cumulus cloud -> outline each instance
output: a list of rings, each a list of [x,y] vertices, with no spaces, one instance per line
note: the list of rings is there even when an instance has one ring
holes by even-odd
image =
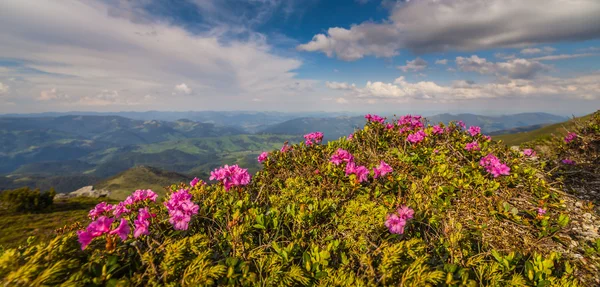
[[[406,65],[402,66],[401,66],[396,67],[404,72],[413,71],[420,71],[425,69],[428,65],[427,61],[426,61],[419,57],[417,57],[417,58],[411,61],[406,61]]]
[[[467,58],[463,57],[457,57],[456,60],[457,67],[462,71],[476,72],[482,74],[490,74],[498,76],[506,76],[515,79],[528,79],[537,75],[537,73],[550,70],[550,66],[538,62],[534,60],[522,59],[513,59],[506,62],[488,62],[485,58],[481,58],[476,55]]]
[[[377,82],[367,82],[365,86],[361,88],[354,85],[346,84],[339,87],[353,87],[349,89],[341,89],[346,91],[346,98],[352,97],[358,100],[376,100],[393,101],[420,100],[431,102],[441,102],[460,101],[477,99],[549,97],[585,100],[600,100],[600,72],[589,75],[564,79],[552,77],[546,77],[532,80],[514,79],[489,83],[478,83],[463,80],[455,81],[448,85],[439,84],[431,81],[409,82],[403,77],[397,78],[393,83]]]
[[[9,89],[9,86],[4,84],[1,81],[0,83],[0,96],[4,94],[8,93]]]
[[[63,93],[56,88],[53,88],[49,90],[40,91],[40,95],[37,99],[37,100],[42,101],[52,101],[54,100],[61,101],[70,99],[69,95]]]
[[[520,53],[525,55],[542,54],[548,54],[552,53],[557,50],[556,49],[552,47],[547,46],[540,48],[526,48],[521,50]]]
[[[447,59],[439,59],[435,61],[435,64],[442,65],[446,65],[448,61]]]
[[[163,101],[162,109],[187,109],[191,105],[202,104],[205,109],[226,107],[232,109],[248,108],[247,104],[257,96],[278,106],[289,101],[301,93],[297,88],[314,85],[315,81],[308,79],[297,79],[294,71],[302,65],[301,60],[275,54],[264,35],[250,31],[244,31],[249,36],[242,39],[227,37],[228,26],[213,26],[193,34],[181,27],[153,19],[146,19],[144,14],[115,13],[115,8],[103,1],[58,1],[8,0],[0,2],[0,54],[3,58],[14,60],[18,67],[5,67],[8,71],[0,71],[5,77],[15,77],[23,79],[21,93],[16,95],[24,100],[56,88],[72,97],[71,101],[60,102],[64,106],[73,103],[95,103],[110,106],[112,110],[122,110],[119,106],[145,102],[145,95],[153,95],[159,98],[169,96],[169,101]],[[173,83],[185,83],[188,88],[192,87],[197,97],[170,97],[174,88]],[[108,99],[106,93],[97,93],[104,90],[119,91],[118,100]],[[60,109],[59,101],[48,101],[48,109]]]
[[[297,50],[324,53],[331,57],[335,56],[343,60],[356,60],[366,56],[389,57],[397,55],[400,49],[406,48],[418,53],[451,50],[460,50],[467,51],[503,47],[521,47],[535,44],[562,41],[579,41],[600,38],[600,0],[577,0],[577,3],[567,3],[563,0],[441,0],[401,1],[392,9],[388,19],[380,23],[369,21],[346,28],[338,27],[330,27],[325,34],[316,34],[310,42],[298,46]]]
[[[331,82],[327,81],[325,84],[326,86],[327,87],[331,89],[342,90],[350,90],[355,88],[355,85],[353,84],[351,85],[347,83],[343,82]]]
[[[188,87],[185,83],[181,83],[181,84],[176,85],[174,89],[177,92],[186,94],[190,94],[192,91],[192,89]]]

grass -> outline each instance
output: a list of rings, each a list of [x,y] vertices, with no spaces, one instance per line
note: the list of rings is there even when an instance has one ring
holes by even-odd
[[[549,125],[532,131],[494,136],[493,137],[494,140],[502,140],[506,144],[510,146],[520,145],[524,143],[536,140],[550,139],[552,135],[565,135],[568,131],[573,129],[575,120],[586,121],[590,119],[592,115],[588,115],[582,117],[573,119],[565,122]]]
[[[25,245],[29,236],[35,236],[33,243],[45,242],[52,238],[56,235],[55,230],[72,224],[79,221],[84,222],[88,221],[87,215],[90,209],[100,202],[107,199],[87,198],[74,198],[55,202],[51,209],[41,213],[24,214],[17,214],[0,212],[0,242],[0,246],[6,248],[13,248]]]

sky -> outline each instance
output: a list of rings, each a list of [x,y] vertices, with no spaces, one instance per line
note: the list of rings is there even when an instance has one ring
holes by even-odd
[[[563,115],[581,115],[600,109],[600,1],[596,0],[339,0],[67,0],[2,0],[0,4],[0,113],[26,113],[56,111],[144,111],[239,110],[297,112],[306,111],[340,111],[380,113],[449,113],[508,114],[523,112],[547,112]]]

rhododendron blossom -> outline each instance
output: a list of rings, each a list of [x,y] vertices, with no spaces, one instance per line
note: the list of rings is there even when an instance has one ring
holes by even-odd
[[[569,133],[564,137],[564,141],[567,143],[569,143],[575,140],[576,138],[577,140],[577,134],[572,132]]]
[[[492,154],[489,154],[486,156],[480,159],[480,165],[485,168],[487,172],[491,173],[495,178],[500,176],[501,175],[509,175],[510,173],[510,168],[506,165],[500,162],[500,160]]]
[[[346,176],[348,176],[352,174],[355,174],[359,182],[367,181],[368,177],[369,171],[365,166],[358,166],[353,162],[349,162],[346,166],[345,173],[346,171]]]
[[[542,208],[538,208],[537,210],[538,216],[542,216],[546,214],[547,211],[546,210]]]
[[[258,157],[258,159],[257,157],[259,163],[261,163],[267,160],[268,156],[268,152],[262,152]]]
[[[412,143],[418,143],[424,140],[427,135],[426,134],[423,130],[420,130],[415,133],[408,135],[407,140],[408,141]]]
[[[155,202],[158,197],[158,195],[151,190],[137,190],[134,192],[129,196],[128,196],[124,202],[126,205],[130,205],[139,202],[143,201],[148,200]]]
[[[137,219],[134,220],[135,229],[134,232],[134,237],[137,238],[142,235],[149,235],[149,227],[150,223],[149,219],[155,216],[155,214],[150,214],[147,207],[140,209],[139,210]]]
[[[473,126],[469,127],[468,131],[471,136],[475,136],[481,133],[481,128],[478,126]]]
[[[281,147],[280,152],[284,153],[292,149],[291,148],[287,143],[283,143],[285,144]]]
[[[190,185],[191,187],[195,187],[198,183],[200,180],[196,177],[190,182]]]
[[[114,219],[104,216],[102,216],[89,224],[85,231],[81,230],[77,232],[79,241],[81,245],[82,250],[86,248],[93,239],[102,235],[106,233],[110,232],[110,228],[112,223],[113,223]]]
[[[388,129],[389,130],[394,128],[394,125],[391,123],[387,123],[386,125],[386,129]]]
[[[463,129],[464,129],[466,128],[466,124],[461,120],[459,121],[458,121],[457,125]]]
[[[91,210],[90,211],[88,215],[90,219],[95,219],[104,214],[104,213],[108,213],[114,210],[116,206],[106,203],[107,202],[102,202],[98,204]]]
[[[338,149],[331,157],[330,162],[336,165],[338,165],[344,162],[349,163],[347,162],[352,162],[354,158],[349,152],[343,149],[339,148]]]
[[[432,127],[432,134],[442,134],[444,133],[444,129],[442,128],[438,125]]]
[[[394,170],[389,165],[382,160],[378,166],[374,168],[373,167],[374,174],[374,179],[385,176],[388,173],[392,172]]]
[[[562,162],[564,164],[571,165],[575,165],[575,161],[574,161],[570,159],[563,159]]]
[[[400,207],[402,208],[397,209],[396,213],[390,214],[386,217],[385,226],[389,229],[390,233],[399,234],[404,234],[404,229],[406,225],[408,220],[413,218],[414,214],[414,210],[404,205]]]
[[[118,227],[108,233],[111,235],[117,234],[121,239],[121,240],[125,241],[127,239],[130,232],[130,227],[127,220],[126,220],[122,218]]]
[[[424,125],[421,121],[422,117],[418,115],[414,116],[410,115],[401,116],[399,120],[398,121],[398,125],[404,126],[408,126],[410,130],[411,129],[416,129],[423,128]]]
[[[477,141],[474,141],[470,143],[466,143],[465,150],[470,151],[479,151],[480,149],[480,147]]]
[[[320,143],[322,141],[323,137],[323,133],[319,132],[315,132],[308,134],[304,135],[305,143],[307,146],[311,146],[311,145]]]
[[[350,133],[352,134],[349,134],[347,138],[348,140],[352,140],[354,138],[354,134]]]
[[[247,169],[243,169],[236,165],[231,166],[225,165],[226,166],[216,169],[211,172],[210,180],[217,180],[222,182],[227,192],[231,187],[236,186],[243,186],[247,185],[250,181],[250,176]]]
[[[532,149],[524,149],[522,152],[523,155],[525,156],[532,157],[536,156],[536,152]]]
[[[385,121],[385,119],[377,115],[374,115],[368,114],[366,115],[365,116],[365,120],[366,118],[368,122],[378,122],[383,124]]]
[[[121,217],[122,213],[123,214],[131,213],[130,212],[129,208],[128,210],[125,203],[124,202],[120,202],[120,203],[116,205],[113,211],[113,215],[117,218]]]
[[[175,230],[187,230],[192,216],[198,213],[199,206],[192,202],[191,199],[192,197],[188,190],[184,189],[180,189],[179,191],[172,193],[168,201],[164,203],[168,211],[170,217],[169,222],[173,225]]]

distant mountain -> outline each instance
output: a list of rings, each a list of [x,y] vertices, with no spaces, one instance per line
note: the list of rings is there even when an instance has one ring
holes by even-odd
[[[586,116],[570,119],[566,121],[541,127],[540,128],[516,133],[510,133],[497,135],[493,137],[496,140],[501,140],[508,145],[519,145],[527,142],[536,141],[544,141],[545,139],[549,139],[554,135],[561,136],[567,134],[567,132],[575,129],[575,125],[577,121],[585,122],[591,120],[592,115],[586,115]]]
[[[134,191],[138,189],[151,189],[160,195],[164,195],[166,191],[164,187],[183,182],[188,183],[194,178],[187,175],[174,172],[165,171],[160,169],[148,166],[136,166],[105,180],[103,180],[94,184],[94,188],[99,190],[104,189],[111,191],[110,197],[115,199],[122,200]]]
[[[318,131],[324,133],[324,140],[334,140],[352,133],[355,129],[362,128],[365,123],[364,117],[359,116],[357,117],[341,117],[319,118],[300,118],[287,121],[261,130],[260,133],[269,134],[288,134],[303,135],[312,132]]]
[[[493,136],[501,135],[512,134],[527,132],[539,129],[549,125],[551,124],[536,124],[538,125],[533,125],[520,127],[509,129],[504,130],[500,130],[488,133],[488,135]]]

